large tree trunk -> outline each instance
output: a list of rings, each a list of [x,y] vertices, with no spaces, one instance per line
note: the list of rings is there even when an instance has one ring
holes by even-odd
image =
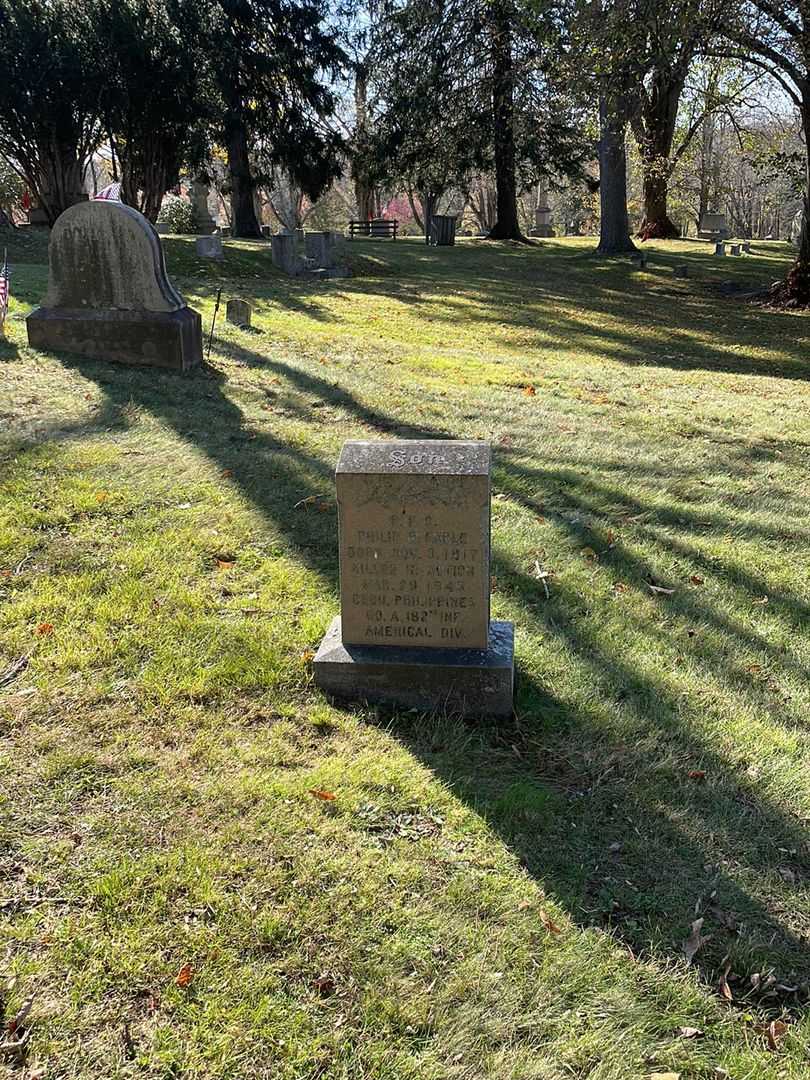
[[[38,158],[40,165],[37,175],[28,179],[34,193],[47,217],[48,223],[51,227],[63,211],[86,198],[83,181],[84,164],[79,158],[76,147],[55,137],[42,141],[38,147]]]
[[[600,172],[600,240],[597,253],[609,255],[628,253],[636,250],[630,234],[627,200],[627,178],[625,142],[626,112],[614,98],[602,94],[599,104],[600,134],[598,149]]]
[[[668,184],[669,180],[668,169],[662,158],[653,161],[642,159],[644,217],[637,236],[645,240],[677,238],[680,234],[677,228],[668,216]]]
[[[804,209],[798,245],[798,254],[783,286],[779,291],[779,299],[793,306],[810,306],[810,144],[808,144],[808,133],[810,133],[810,93],[804,93],[801,113],[805,138],[805,176]]]
[[[489,234],[489,239],[505,239],[524,240],[519,224],[517,202],[515,135],[514,126],[514,61],[512,47],[512,19],[511,0],[493,0],[490,30],[492,47],[493,73],[493,89],[494,157],[497,198],[496,220]]]
[[[242,118],[234,116],[228,128],[227,150],[229,173],[231,185],[232,229],[234,236],[246,238],[261,238],[262,234],[257,217],[254,198],[255,184],[250,167],[247,134]]]
[[[367,136],[369,123],[367,98],[368,74],[367,65],[360,61],[355,68],[354,100],[355,104],[355,156],[353,166],[353,179],[359,220],[366,221],[378,216],[378,200],[376,190],[365,175],[365,164],[362,159],[363,144]]]

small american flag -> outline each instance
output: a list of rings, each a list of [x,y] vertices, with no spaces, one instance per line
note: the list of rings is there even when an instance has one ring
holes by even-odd
[[[5,321],[8,309],[10,292],[9,287],[10,272],[7,260],[7,248],[4,252],[4,257],[2,269],[0,269],[0,327],[2,327]]]
[[[121,182],[113,182],[93,197],[94,200],[121,201]]]

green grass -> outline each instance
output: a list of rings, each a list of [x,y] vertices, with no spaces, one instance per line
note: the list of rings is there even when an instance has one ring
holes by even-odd
[[[190,239],[165,240],[171,271],[209,328],[217,287],[254,302],[253,333],[218,322],[208,371],[187,378],[28,350],[23,318],[45,291],[44,245],[33,235],[11,240],[13,305],[0,355],[0,675],[27,660],[0,688],[0,1006],[7,1020],[35,992],[24,1059],[0,1056],[2,1077],[374,1080],[633,1080],[670,1072],[686,1080],[800,1080],[810,1072],[810,888],[808,734],[810,710],[810,321],[719,294],[724,278],[761,288],[783,273],[790,254],[782,244],[756,244],[751,258],[716,260],[698,243],[654,244],[647,272],[590,256],[591,241],[553,240],[531,248],[471,241],[438,251],[414,242],[354,242],[355,278],[318,284],[275,274],[265,245],[228,242],[224,266],[196,260]],[[494,446],[493,615],[516,622],[519,686],[514,721],[497,723],[329,705],[312,686],[307,660],[338,606],[333,466],[344,439],[421,436],[488,438]],[[707,939],[689,966],[681,947],[697,917]],[[678,262],[690,263],[690,279],[673,277]]]

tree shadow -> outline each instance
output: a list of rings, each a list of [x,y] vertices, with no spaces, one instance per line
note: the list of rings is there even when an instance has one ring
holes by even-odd
[[[682,590],[669,599],[665,627],[654,595],[641,615],[626,614],[627,633],[661,658],[661,666],[640,666],[602,629],[579,592],[563,580],[553,580],[549,597],[537,580],[496,544],[493,561],[500,603],[510,608],[521,638],[541,643],[537,654],[556,658],[546,672],[522,663],[515,718],[509,723],[463,722],[459,718],[369,711],[496,830],[539,884],[564,906],[577,926],[607,930],[634,952],[666,967],[679,958],[693,918],[703,917],[707,940],[694,964],[709,986],[726,970],[735,999],[762,1010],[799,1009],[809,996],[807,945],[787,917],[791,884],[810,879],[806,826],[756,783],[756,764],[725,753],[685,698],[671,665],[672,639],[691,625],[704,626],[732,641],[736,658],[766,653],[781,671],[793,663],[751,626],[730,620],[706,592]],[[334,504],[325,512],[311,511],[306,497],[333,495],[333,463],[254,425],[226,394],[223,376],[214,369],[181,381],[175,375],[75,359],[70,363],[104,392],[107,419],[134,401],[222,468],[282,538],[288,552],[320,575],[326,586],[337,592],[337,536]],[[809,605],[785,590],[774,591],[758,573],[714,558],[709,565],[690,538],[728,530],[730,521],[717,511],[662,508],[624,490],[619,469],[609,464],[601,481],[578,471],[576,459],[537,460],[526,466],[507,450],[496,455],[495,492],[531,514],[543,513],[578,542],[589,542],[608,585],[625,582],[630,593],[646,595],[653,571],[643,558],[620,544],[601,543],[598,522],[606,504],[641,523],[644,536],[666,559],[685,559],[724,579],[730,589],[757,595],[768,589],[771,607],[801,636],[810,630]],[[344,409],[353,422],[379,436],[451,438],[453,430],[402,422],[326,379],[228,343],[239,364],[256,365],[301,391]],[[782,706],[732,662],[685,638],[681,648],[699,681],[716,694],[778,720]],[[576,690],[563,697],[554,689],[555,666],[563,662],[577,674]],[[744,527],[767,539],[770,530],[751,519]],[[693,474],[675,464],[666,474],[690,480]]]

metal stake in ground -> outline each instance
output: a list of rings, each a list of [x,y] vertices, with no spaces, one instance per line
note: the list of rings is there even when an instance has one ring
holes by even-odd
[[[210,353],[214,332],[215,325],[220,303],[222,289],[219,287],[217,294],[209,339],[206,358],[206,363],[210,363]]]

